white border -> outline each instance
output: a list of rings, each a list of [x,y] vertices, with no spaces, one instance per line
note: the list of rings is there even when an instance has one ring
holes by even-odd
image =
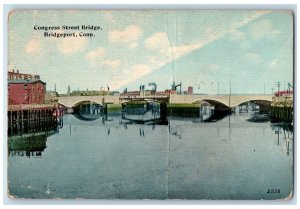
[[[297,204],[298,195],[297,190],[298,184],[296,175],[295,178],[295,191],[294,198],[289,201],[223,201],[187,200],[189,201],[179,200],[146,200],[134,200],[130,201],[124,200],[11,200],[7,197],[6,184],[6,173],[7,169],[6,164],[7,160],[6,141],[6,92],[6,82],[7,62],[7,18],[8,12],[12,9],[289,9],[294,11],[295,17],[295,32],[297,28],[297,5],[295,0],[278,1],[272,2],[277,5],[268,5],[269,1],[264,0],[240,1],[235,0],[228,2],[231,4],[220,4],[214,5],[214,3],[222,3],[224,2],[213,0],[209,1],[210,4],[206,4],[196,5],[197,1],[194,0],[176,1],[176,5],[165,4],[167,0],[158,0],[146,1],[132,0],[130,2],[138,5],[129,4],[130,1],[112,0],[100,5],[85,5],[88,3],[98,3],[90,0],[79,1],[73,0],[72,3],[79,2],[82,4],[64,4],[69,1],[57,0],[50,1],[52,3],[56,3],[56,5],[50,5],[48,1],[39,2],[38,0],[27,0],[25,5],[23,0],[3,0],[1,10],[1,16],[3,24],[3,33],[1,33],[1,44],[3,51],[3,56],[1,60],[3,70],[1,75],[2,76],[3,85],[0,85],[3,96],[0,101],[3,108],[0,114],[3,119],[0,134],[3,140],[3,146],[1,150],[4,153],[0,155],[2,157],[3,167],[1,167],[1,176],[3,180],[2,185],[3,190],[0,190],[0,194],[2,195],[4,204],[23,205],[32,208],[31,204],[35,206],[42,204],[55,205],[74,205],[71,207],[79,207],[84,204],[93,206],[94,208],[96,204],[107,205],[127,205],[128,209],[133,207],[128,205],[143,205],[143,207],[147,205],[153,206],[154,205],[168,205],[173,204],[179,206],[188,205],[194,207],[199,204],[210,207],[214,205],[225,205],[224,208],[239,207],[249,205],[270,205],[284,205],[286,204],[293,205]],[[298,164],[297,156],[295,153],[295,172]],[[295,84],[297,80],[296,65],[295,66]],[[297,148],[297,135],[295,132],[295,145]],[[297,37],[295,37],[295,56],[296,52]],[[279,5],[281,4],[291,3],[296,5]],[[264,3],[254,5],[248,3]],[[295,123],[296,128],[298,131],[298,124]],[[17,5],[12,5],[16,3],[22,3]],[[297,97],[298,99],[298,93],[296,89]],[[3,5],[5,4],[12,4],[10,5]]]

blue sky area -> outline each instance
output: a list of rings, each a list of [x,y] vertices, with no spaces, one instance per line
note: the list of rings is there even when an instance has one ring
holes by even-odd
[[[227,94],[229,90],[229,83],[232,83],[232,93],[244,94],[271,93],[272,89],[277,90],[276,82],[281,82],[281,90],[287,82],[293,83],[293,18],[291,13],[287,11],[250,11],[245,10],[217,11],[194,10],[144,11],[80,11],[66,10],[46,11],[21,10],[11,13],[9,20],[9,70],[18,69],[22,72],[39,74],[42,80],[47,82],[47,89],[53,90],[55,83],[59,94],[67,91],[68,84],[72,90],[99,90],[108,86],[113,90],[121,91],[126,87],[130,90],[138,90],[140,84],[147,84],[151,82],[156,82],[159,90],[169,89],[172,82],[182,82],[184,91],[189,86],[193,86],[196,93],[218,94],[218,82],[220,94]],[[91,38],[79,37],[79,32],[92,32],[79,30],[52,30],[48,32],[67,33],[76,32],[77,38],[49,38],[43,36],[44,30],[34,30],[34,26],[64,26],[91,25],[101,26],[103,30],[94,32],[95,36]]]

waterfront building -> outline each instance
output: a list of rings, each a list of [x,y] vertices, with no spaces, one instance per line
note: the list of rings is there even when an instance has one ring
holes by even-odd
[[[45,102],[48,103],[57,102],[57,97],[59,97],[59,95],[56,91],[48,90],[50,91],[46,91],[45,98]]]
[[[40,80],[40,76],[38,75],[23,74],[18,71],[16,72],[13,70],[12,72],[8,72],[8,105],[32,104],[41,104],[45,103],[45,99],[46,83]]]
[[[8,80],[21,80],[34,79],[39,80],[40,78],[40,76],[39,75],[27,74],[19,73],[19,70],[16,70],[16,72],[13,68],[13,70],[8,72]]]

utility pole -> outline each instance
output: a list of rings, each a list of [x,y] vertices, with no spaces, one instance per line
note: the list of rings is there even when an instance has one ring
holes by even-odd
[[[229,108],[230,106],[230,101],[231,97],[230,99],[231,95],[231,81],[230,79],[230,83],[229,96]]]
[[[70,89],[70,85],[68,85],[67,95],[70,96],[71,90]]]
[[[276,84],[279,92],[280,90],[280,82],[278,82],[280,81],[276,82]]]
[[[290,93],[290,88],[294,89],[293,88],[293,87],[288,81],[288,90]]]
[[[264,95],[265,93],[265,82],[264,84]]]
[[[181,90],[182,87],[182,82],[180,80],[180,95],[181,93],[182,88]]]
[[[219,82],[217,83],[218,87],[218,96],[219,94]]]

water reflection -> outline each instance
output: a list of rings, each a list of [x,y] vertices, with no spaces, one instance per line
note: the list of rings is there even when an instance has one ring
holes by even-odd
[[[277,146],[281,146],[286,150],[286,154],[289,155],[291,153],[293,153],[293,127],[290,125],[286,123],[274,123],[270,125],[272,126],[271,127],[275,134],[275,135]],[[282,139],[282,143],[281,141]]]
[[[51,116],[43,119],[29,120],[28,121],[26,117],[24,120],[18,120],[20,121],[15,120],[8,124],[8,136],[17,136],[27,134],[33,134],[39,132],[44,132],[53,130],[57,130],[63,127],[63,117],[60,117],[56,118]]]
[[[58,132],[54,131],[40,132],[39,132],[32,134],[28,134],[19,136],[15,136],[9,137],[8,142],[8,152],[9,156],[14,156],[29,157],[40,157],[42,156],[42,152],[46,149],[46,142],[48,137]]]
[[[200,121],[209,121],[212,116],[214,115],[215,107],[209,103],[204,101],[200,103],[199,113],[200,117]]]
[[[230,114],[230,111],[216,108],[208,102],[203,103],[199,106],[197,111],[194,111],[195,107],[189,114],[184,113],[183,115],[180,115],[180,111],[175,113],[167,109],[167,103],[161,103],[145,101],[140,102],[130,102],[122,104],[121,117],[122,121],[120,122],[123,124],[134,124],[132,123],[154,125],[156,124],[161,125],[167,125],[170,117],[186,117],[192,118],[194,123],[207,122],[215,122],[221,119]],[[101,119],[103,125],[109,121],[108,116],[111,113],[103,112],[103,106],[92,103],[84,103],[77,106],[74,111],[73,115],[80,120],[87,121],[91,121]]]
[[[127,199],[176,199],[180,198],[191,199],[270,199],[286,197],[292,189],[293,130],[285,124],[258,123],[248,122],[246,114],[232,114],[213,123],[194,123],[199,117],[168,117],[169,125],[149,124],[138,124],[122,118],[121,113],[101,115],[98,119],[90,121],[80,119],[70,114],[64,116],[64,127],[56,134],[51,133],[40,138],[36,136],[30,139],[11,140],[9,147],[9,165],[14,165],[8,167],[9,187],[11,193],[19,197],[32,198],[76,198]],[[280,187],[282,193],[271,196],[266,193],[267,185],[274,185]],[[28,156],[31,160],[26,160],[17,156]],[[37,171],[44,171],[45,175],[36,175]],[[20,170],[22,170],[21,181],[19,176]]]
[[[17,131],[12,131],[8,136],[8,152],[9,156],[14,156],[37,157],[41,157],[43,152],[46,148],[46,142],[48,137],[55,134],[59,134],[60,130],[64,125],[64,121],[62,116],[58,118],[57,117],[53,123],[52,119],[50,122],[46,120],[34,121],[26,121],[26,120],[22,122],[22,128],[15,129]],[[12,128],[8,130],[14,130]]]
[[[162,103],[143,101],[139,101],[141,102],[130,102],[123,104],[122,105],[122,119],[127,121],[131,123],[146,124],[156,124],[167,125],[168,121],[167,120],[167,105],[166,103]]]
[[[103,116],[104,110],[103,106],[94,102],[87,101],[81,103],[75,107],[74,108],[74,116],[81,120],[95,120],[99,118],[102,114]]]
[[[109,136],[115,133],[121,126],[122,130],[130,132],[132,134],[136,134],[142,138],[147,138],[145,128],[148,127],[146,132],[151,131],[155,134],[156,127],[161,125],[158,123],[151,123],[137,124],[132,121],[125,119],[121,113],[115,113],[113,114],[107,114],[101,115],[98,119],[90,121],[93,125],[101,126],[105,127],[106,136]],[[248,119],[249,114],[244,112],[240,113],[235,113],[231,115],[224,116],[213,123],[218,124],[215,129],[216,135],[224,140],[229,141],[231,140],[233,129],[240,128],[244,127],[245,122],[250,122]],[[265,137],[265,132],[270,126],[273,131],[275,135],[276,141],[276,146],[284,146],[281,148],[286,149],[287,156],[292,152],[293,136],[293,127],[286,123],[266,123],[267,126],[264,126],[260,128],[262,132],[262,137]],[[172,117],[167,117],[168,122],[167,129],[169,134],[175,138],[181,140],[185,138],[184,135],[188,126],[192,124],[198,123],[200,124],[194,127],[198,130],[205,128],[206,121],[202,121],[201,117]],[[81,121],[81,118],[74,115],[77,120],[72,122],[68,121],[66,122],[69,126],[69,130],[70,136],[74,133],[76,136],[76,129],[77,125],[86,125],[86,120]],[[260,121],[256,122],[252,121],[253,125],[248,124],[249,128],[254,127],[259,127]],[[136,131],[132,131],[133,127]],[[227,131],[223,132],[225,128]],[[252,132],[247,134],[253,134]],[[136,130],[136,125],[138,127]],[[232,118],[234,119],[232,122]]]

